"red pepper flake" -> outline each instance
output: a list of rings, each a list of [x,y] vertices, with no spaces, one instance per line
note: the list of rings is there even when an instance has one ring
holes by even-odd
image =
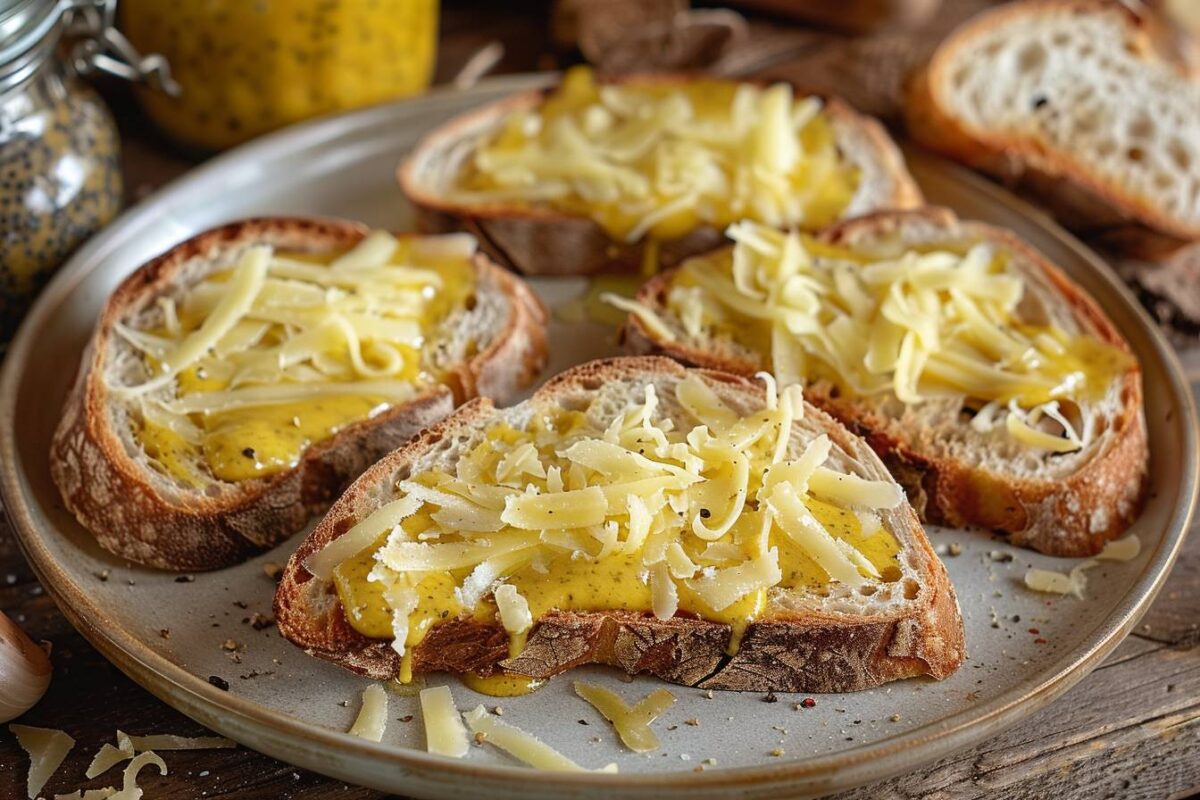
[[[1044,638],[1040,637],[1039,637],[1034,640],[1035,645],[1036,644],[1047,644],[1048,640]]]
[[[1027,630],[1031,634],[1036,635],[1040,634],[1040,630],[1036,627],[1032,627]]]

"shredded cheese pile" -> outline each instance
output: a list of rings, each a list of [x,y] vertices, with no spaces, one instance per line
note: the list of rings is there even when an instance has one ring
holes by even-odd
[[[686,261],[668,292],[667,307],[690,337],[703,338],[724,334],[769,354],[773,372],[784,385],[826,377],[858,397],[890,392],[909,405],[946,393],[964,396],[979,406],[971,424],[985,433],[1002,420],[1004,429],[1023,444],[1057,453],[1078,450],[1092,438],[1091,420],[1074,425],[1060,403],[1100,394],[1126,359],[1119,350],[1089,337],[1071,336],[1056,326],[1023,324],[1017,310],[1026,286],[1021,276],[1007,266],[1007,256],[988,243],[977,243],[958,253],[947,247],[905,251],[897,256],[865,257],[808,242],[801,236],[746,222],[728,228],[734,248]],[[623,302],[659,335],[672,339],[673,333],[648,307]]]
[[[500,622],[513,637],[523,637],[540,615],[554,606],[568,611],[592,600],[601,609],[621,608],[637,595],[636,586],[607,586],[606,564],[630,569],[629,581],[649,589],[646,611],[663,620],[682,610],[743,627],[763,609],[768,588],[806,585],[803,561],[821,582],[835,581],[853,587],[898,577],[900,571],[886,562],[899,548],[876,512],[903,503],[903,492],[895,482],[868,480],[824,467],[834,445],[824,434],[807,443],[799,457],[789,458],[795,420],[804,413],[800,390],[793,386],[777,396],[774,381],[766,374],[768,407],[744,417],[727,406],[704,380],[692,374],[676,384],[675,399],[695,424],[677,429],[663,413],[653,383],[645,386],[644,401],[616,416],[605,430],[594,429],[580,411],[534,420],[525,431],[502,425],[456,463],[455,473],[431,472],[397,483],[397,499],[385,504],[309,559],[304,566],[318,578],[333,579],[337,567],[363,550],[374,554],[368,580],[378,586],[390,612],[393,647],[404,656],[445,613],[472,613],[490,594]],[[891,543],[887,556],[872,560],[860,550],[874,535]],[[852,528],[859,534],[834,536],[813,510],[841,533]]]
[[[230,481],[264,475],[293,466],[305,446],[413,396],[419,384],[434,379],[422,358],[422,348],[433,329],[460,304],[472,289],[474,240],[466,235],[398,240],[384,231],[373,232],[347,253],[318,256],[278,252],[266,244],[248,247],[230,270],[211,274],[177,298],[158,298],[163,325],[152,332],[117,323],[115,332],[144,355],[148,377],[134,385],[113,384],[109,390],[139,407],[144,424],[138,432],[149,452],[170,466],[173,450],[202,451],[214,475]]]
[[[597,85],[589,69],[577,68],[567,72],[562,85],[538,108],[510,113],[497,133],[479,147],[459,181],[456,196],[465,203],[535,203],[591,216],[618,239],[633,243],[647,234],[660,239],[680,237],[702,223],[722,227],[738,219],[753,218],[774,226],[798,225],[815,229],[838,218],[855,194],[858,171],[839,154],[833,131],[817,97],[794,98],[787,83],[764,88],[752,84],[707,80],[657,84]]]

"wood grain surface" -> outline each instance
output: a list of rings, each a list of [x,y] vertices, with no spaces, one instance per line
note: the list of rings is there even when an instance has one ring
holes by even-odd
[[[979,746],[894,779],[837,796],[849,800],[888,798],[1135,798],[1156,799],[1188,796],[1200,790],[1200,531],[1196,525],[1165,588],[1137,630],[1095,672],[1053,704],[1020,725]],[[118,783],[118,770],[87,782],[83,774],[94,753],[120,729],[132,734],[169,733],[200,736],[204,729],[131,682],[104,659],[66,622],[25,564],[6,524],[0,521],[0,608],[20,623],[34,639],[52,642],[55,676],[47,697],[19,721],[29,725],[64,728],[78,740],[75,748],[43,792],[44,796]],[[838,91],[868,111],[894,118],[901,76],[942,34],[988,0],[948,0],[927,29],[916,34],[884,31],[866,39],[851,40],[766,18],[751,18],[750,39],[722,60],[721,72],[785,77],[817,89]],[[273,798],[352,800],[389,796],[323,778],[242,748],[163,754],[171,773],[160,777],[151,767],[139,778],[147,797],[177,800]],[[476,50],[497,39],[506,45],[501,72],[554,68],[559,62],[549,52],[544,3],[522,0],[508,3],[452,2],[445,5],[437,80],[448,81]],[[105,87],[123,131],[128,199],[136,200],[193,166],[153,133],[121,89]],[[8,731],[0,729],[0,798],[24,798],[27,760]]]

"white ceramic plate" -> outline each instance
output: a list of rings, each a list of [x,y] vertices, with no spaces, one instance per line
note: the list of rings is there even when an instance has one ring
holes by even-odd
[[[632,701],[659,685],[649,678],[625,684],[610,670],[588,669],[555,680],[532,696],[496,701],[450,681],[460,707],[503,704],[506,720],[534,732],[586,766],[618,762],[620,775],[537,773],[488,748],[475,748],[461,762],[426,755],[415,696],[391,696],[388,732],[380,745],[345,735],[366,681],[295,650],[272,629],[256,630],[245,622],[254,612],[269,614],[274,586],[262,566],[285,561],[296,540],[238,567],[196,576],[193,582],[129,565],[101,551],[63,509],[46,467],[48,442],[80,354],[106,295],[130,270],[177,241],[222,221],[254,214],[309,213],[338,215],[401,230],[411,214],[392,178],[396,164],[422,133],[456,113],[545,79],[524,77],[493,81],[466,93],[446,93],[315,122],[274,135],[215,159],[134,208],[79,252],[45,291],[9,352],[0,389],[0,452],[5,502],[26,553],[44,585],[83,634],[135,680],[194,719],[259,751],[347,781],[425,798],[485,794],[494,798],[767,796],[813,794],[864,783],[903,771],[995,734],[1064,692],[1115,646],[1152,600],[1180,545],[1197,487],[1197,447],[1192,398],[1173,356],[1135,303],[1095,256],[1043,217],[989,184],[930,158],[911,153],[911,168],[931,201],[1018,231],[1094,294],[1130,340],[1144,367],[1151,450],[1151,499],[1135,530],[1144,545],[1140,558],[1094,569],[1088,600],[1035,595],[1019,584],[1029,565],[1067,569],[1073,564],[1013,549],[984,533],[931,530],[935,544],[958,543],[962,555],[946,559],[965,617],[970,659],[946,681],[911,680],[856,694],[818,696],[816,708],[796,709],[800,696],[763,697],[671,687],[679,701],[656,725],[663,749],[645,756],[624,752],[607,724],[571,692],[571,677],[585,677],[609,686]],[[615,352],[611,331],[590,323],[569,326],[555,321],[549,375],[565,366]],[[534,285],[552,307],[584,290],[583,280],[540,281]],[[209,675],[228,681],[228,692],[211,685]],[[232,638],[236,655],[221,647]]]

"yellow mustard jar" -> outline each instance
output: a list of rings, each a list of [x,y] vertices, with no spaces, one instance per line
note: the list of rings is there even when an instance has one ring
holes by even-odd
[[[302,119],[419,93],[429,86],[434,64],[438,15],[438,0],[142,0],[120,0],[120,24],[127,37],[138,47],[148,47],[166,56],[183,91],[175,98],[144,92],[140,97],[144,110],[161,129],[184,146],[204,150],[221,149]]]

